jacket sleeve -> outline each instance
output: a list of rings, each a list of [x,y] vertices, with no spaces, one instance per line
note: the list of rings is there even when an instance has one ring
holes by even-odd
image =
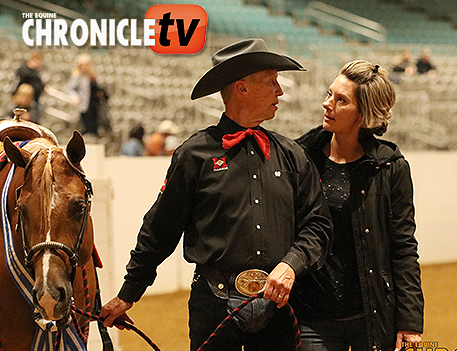
[[[303,274],[309,273],[322,267],[331,245],[333,226],[329,210],[320,183],[320,177],[318,171],[313,162],[309,159],[304,150],[300,148],[303,155],[303,162],[300,163],[299,170],[299,187],[297,196],[295,216],[296,228],[296,239],[293,245],[282,261],[288,263],[294,270],[297,277]]]
[[[125,280],[118,294],[121,299],[128,302],[135,302],[139,300],[148,286],[152,285],[157,275],[157,268],[176,248],[188,221],[191,205],[193,201],[195,178],[195,164],[186,159],[184,155],[177,150],[173,156],[170,167],[167,172],[165,183],[160,192],[156,201],[143,218],[143,223],[138,233],[136,247],[130,252],[130,260],[126,267],[127,273],[124,278]]]
[[[420,269],[418,259],[419,257],[417,249],[418,245],[414,235],[416,227],[414,217],[413,192],[413,188],[409,163],[402,158],[392,163],[391,194],[392,225],[393,233],[391,239],[391,267],[397,301],[396,308],[396,326],[397,330],[403,330],[414,331],[422,333],[423,329],[424,300],[421,286]]]

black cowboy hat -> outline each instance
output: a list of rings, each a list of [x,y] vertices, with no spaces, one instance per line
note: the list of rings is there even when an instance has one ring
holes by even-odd
[[[203,75],[194,87],[190,98],[194,100],[211,94],[219,91],[229,84],[244,77],[254,73],[266,70],[275,70],[279,71],[292,70],[305,70],[300,63],[287,56],[277,54],[269,51],[266,44],[263,39],[254,38],[241,41],[230,45],[217,51],[212,57],[213,67]]]

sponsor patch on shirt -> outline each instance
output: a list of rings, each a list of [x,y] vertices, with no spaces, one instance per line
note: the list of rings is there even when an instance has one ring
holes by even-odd
[[[226,162],[226,157],[219,157],[215,158],[212,158],[213,162],[213,170],[214,172],[227,170],[228,168],[228,166]]]

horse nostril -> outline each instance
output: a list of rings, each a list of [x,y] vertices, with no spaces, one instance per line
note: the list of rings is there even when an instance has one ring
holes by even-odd
[[[59,297],[58,302],[65,303],[66,299],[66,292],[64,288],[62,286],[61,288],[57,288],[57,290],[59,293]]]

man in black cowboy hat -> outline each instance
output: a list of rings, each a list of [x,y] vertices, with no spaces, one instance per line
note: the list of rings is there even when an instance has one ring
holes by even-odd
[[[332,226],[315,167],[309,161],[302,148],[289,139],[260,127],[262,121],[274,118],[282,91],[277,79],[278,71],[305,69],[291,58],[270,52],[262,39],[249,39],[227,46],[213,55],[213,67],[195,85],[191,97],[195,99],[220,91],[225,105],[225,110],[218,124],[196,133],[175,150],[163,187],[156,202],[146,214],[128,265],[124,283],[118,295],[103,307],[102,316],[106,318],[105,325],[112,326],[115,317],[129,318],[125,313],[155,279],[157,266],[173,252],[184,231],[184,257],[188,262],[197,263],[189,302],[191,350],[197,350],[226,316],[249,295],[264,290],[264,298],[255,300],[243,309],[232,324],[222,330],[212,343],[213,350],[249,350],[285,350],[294,349],[293,327],[287,310],[282,308],[287,302],[295,278],[321,267],[328,248]]]

